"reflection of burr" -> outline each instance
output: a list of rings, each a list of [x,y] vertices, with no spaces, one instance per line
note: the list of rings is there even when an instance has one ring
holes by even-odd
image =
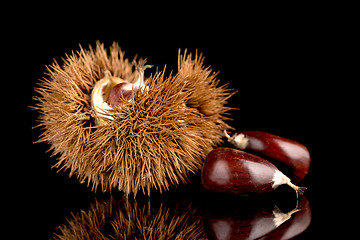
[[[115,197],[111,197],[109,201],[96,201],[88,210],[73,214],[71,219],[64,225],[60,226],[54,239],[62,240],[75,239],[87,240],[100,239],[131,239],[162,240],[173,239],[177,240],[188,239],[205,239],[202,223],[202,218],[197,209],[193,207],[193,204],[184,204],[184,202],[170,203],[155,203],[148,200],[137,201],[136,199],[123,198],[117,201]]]
[[[214,147],[222,142],[223,131],[230,128],[224,121],[228,119],[229,108],[225,106],[227,99],[232,95],[226,86],[220,86],[215,73],[203,64],[204,58],[200,55],[178,54],[178,73],[168,75],[163,71],[157,71],[148,78],[144,78],[144,70],[149,67],[143,59],[135,64],[135,70],[117,44],[113,44],[109,52],[99,42],[96,47],[89,50],[81,49],[78,53],[67,56],[63,65],[55,63],[48,68],[47,78],[42,81],[36,89],[39,95],[35,97],[37,104],[34,108],[40,112],[40,126],[44,131],[39,141],[50,143],[54,155],[59,156],[55,168],[67,169],[82,182],[86,182],[95,189],[99,186],[103,192],[116,188],[128,194],[140,191],[150,193],[150,189],[167,190],[172,186],[188,182],[191,174],[199,171],[205,157]]]

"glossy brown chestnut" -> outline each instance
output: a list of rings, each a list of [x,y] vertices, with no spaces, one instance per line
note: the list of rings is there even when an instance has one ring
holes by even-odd
[[[286,184],[293,188],[296,191],[297,195],[302,193],[306,188],[298,187],[291,183],[290,179],[281,172],[270,162],[260,157],[237,149],[220,147],[210,152],[206,158],[204,164],[202,171],[202,182],[204,187],[209,191],[226,193],[247,195],[251,193],[263,193],[272,191],[282,184]]]
[[[119,106],[123,105],[125,100],[130,100],[133,94],[134,90],[133,88],[133,84],[125,82],[123,82],[114,86],[111,90],[108,98],[107,103],[112,106]]]
[[[309,152],[307,148],[299,142],[268,133],[259,131],[243,131],[235,133],[232,137],[226,134],[231,144],[238,148],[242,150],[249,150],[255,153],[259,153],[265,156],[275,160],[290,167],[291,167],[294,176],[297,182],[298,181],[304,178],[307,174],[309,170],[311,160]]]

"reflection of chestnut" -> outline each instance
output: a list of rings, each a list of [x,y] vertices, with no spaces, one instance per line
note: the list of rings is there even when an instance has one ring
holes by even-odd
[[[301,198],[298,208],[301,211],[299,211],[295,214],[288,220],[281,225],[276,228],[276,229],[265,236],[262,240],[285,239],[290,239],[300,234],[306,230],[309,226],[311,221],[312,215],[310,207],[308,200],[304,197]]]
[[[264,132],[258,131],[242,131],[235,133],[231,138],[225,131],[225,134],[230,142],[236,147],[242,150],[249,150],[255,153],[258,153],[265,156],[275,160],[291,168],[295,177],[298,182],[305,177],[309,170],[311,160],[309,152],[305,146],[296,141],[285,138],[272,134]]]
[[[210,152],[207,156],[205,160],[202,172],[202,179],[203,185],[208,191],[246,195],[253,193],[263,193],[272,191],[282,184],[287,184],[295,190],[297,195],[302,193],[306,188],[299,187],[291,183],[290,179],[277,169],[273,164],[262,158],[249,153],[247,153],[237,149],[219,147]]]
[[[311,220],[311,212],[308,201],[305,197],[302,197],[299,206],[287,213],[283,213],[276,207],[272,210],[257,209],[257,211],[249,214],[247,210],[244,208],[245,215],[229,213],[228,215],[216,216],[211,216],[204,219],[204,225],[208,238],[214,240],[230,240],[253,239],[257,239],[261,237],[262,240],[279,239],[289,239],[305,231],[309,225]]]

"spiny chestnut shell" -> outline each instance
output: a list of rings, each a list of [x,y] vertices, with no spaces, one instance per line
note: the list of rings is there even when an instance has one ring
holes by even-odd
[[[149,194],[152,187],[161,191],[188,181],[190,174],[198,172],[202,165],[205,157],[214,147],[222,142],[223,131],[230,128],[224,121],[230,119],[223,115],[231,109],[225,106],[227,100],[233,93],[224,86],[218,86],[219,81],[211,70],[203,65],[203,57],[196,54],[194,58],[190,54],[178,55],[178,74],[167,77],[164,72],[157,72],[145,81],[148,91],[135,91],[132,101],[109,111],[113,115],[113,120],[105,119],[106,124],[98,126],[94,123],[94,113],[91,108],[90,96],[94,84],[103,77],[104,71],[108,70],[113,75],[133,84],[137,79],[138,75],[115,42],[108,52],[101,43],[97,43],[96,48],[87,50],[81,48],[79,52],[67,56],[62,66],[56,62],[48,67],[47,78],[43,79],[36,90],[39,95],[35,97],[37,104],[34,108],[40,112],[39,125],[43,131],[39,141],[49,143],[52,151],[58,158],[55,167],[69,171],[70,176],[74,175],[82,182],[87,182],[95,191],[100,185],[102,192],[115,188],[127,193],[136,193],[140,190]]]

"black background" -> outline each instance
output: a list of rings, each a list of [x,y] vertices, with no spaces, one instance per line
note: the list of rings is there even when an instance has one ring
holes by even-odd
[[[36,82],[45,75],[46,67],[55,59],[60,62],[65,54],[79,49],[79,44],[86,48],[99,40],[108,46],[117,41],[130,60],[137,54],[148,59],[149,63],[161,68],[166,65],[168,70],[176,70],[178,49],[203,52],[205,59],[205,64],[220,72],[218,76],[222,84],[230,82],[230,87],[239,91],[229,102],[229,106],[238,107],[239,111],[233,113],[234,121],[229,123],[238,129],[261,130],[299,141],[308,147],[313,160],[309,174],[299,185],[309,187],[305,194],[309,201],[313,214],[312,224],[298,239],[308,239],[318,234],[331,235],[338,223],[331,221],[332,209],[337,206],[329,189],[336,189],[337,181],[327,179],[324,175],[335,162],[334,156],[327,153],[332,135],[328,132],[335,126],[331,123],[332,113],[339,108],[333,101],[333,97],[340,94],[341,90],[336,88],[338,83],[330,80],[337,74],[331,63],[336,53],[333,30],[336,26],[336,14],[322,15],[322,8],[300,7],[290,7],[285,11],[278,9],[236,7],[212,8],[182,4],[181,8],[175,5],[154,11],[144,7],[141,11],[135,6],[94,6],[75,9],[71,6],[53,7],[35,11],[25,10],[14,16],[21,16],[21,22],[10,26],[3,48],[10,53],[8,58],[11,88],[16,90],[16,94],[9,97],[10,101],[21,99],[16,106],[16,115],[11,115],[11,128],[17,126],[7,141],[14,157],[10,157],[15,164],[10,168],[9,177],[5,185],[11,189],[6,196],[10,202],[18,202],[12,210],[16,229],[13,234],[34,235],[45,239],[52,235],[55,228],[64,223],[71,213],[86,210],[96,197],[102,197],[101,193],[94,193],[74,178],[69,179],[66,172],[57,173],[55,169],[50,169],[57,159],[50,157],[47,144],[33,144],[38,138],[40,130],[31,128],[36,125],[37,113],[28,108],[35,103],[32,99]],[[177,190],[181,193],[190,194],[202,187],[195,183],[195,189]],[[291,199],[292,195],[285,189],[280,189]],[[161,195],[154,194],[161,201]]]

